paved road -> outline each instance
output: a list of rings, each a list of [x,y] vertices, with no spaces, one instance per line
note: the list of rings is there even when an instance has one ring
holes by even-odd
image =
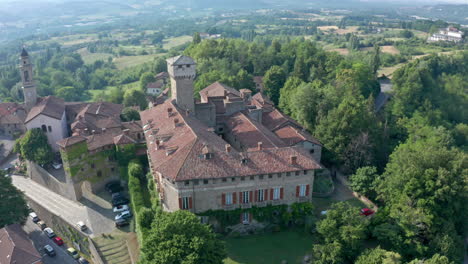
[[[92,237],[104,233],[111,233],[115,228],[113,220],[110,215],[104,215],[100,213],[94,208],[87,207],[80,203],[68,199],[48,189],[26,177],[14,175],[12,177],[13,183],[16,187],[24,192],[26,196],[41,205],[53,214],[59,216],[71,225],[75,225],[77,222],[82,221],[89,227],[86,233]]]
[[[41,231],[37,224],[33,223],[29,217],[23,228],[33,242],[34,245],[38,251],[43,257],[43,264],[75,264],[78,262],[66,253],[66,249],[68,248],[67,245],[58,246],[50,239],[49,239],[45,233]],[[51,245],[54,249],[57,256],[51,257],[44,253],[43,247],[47,244]]]

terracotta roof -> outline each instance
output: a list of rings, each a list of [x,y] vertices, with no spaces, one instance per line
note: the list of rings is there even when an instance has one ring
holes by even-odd
[[[285,115],[278,110],[277,109],[273,109],[272,111],[267,112],[263,112],[262,117],[262,124],[272,131],[273,131],[282,127],[286,125],[292,125],[298,127],[303,127],[291,118]]]
[[[135,121],[123,122],[122,123],[123,128],[128,129],[132,132],[143,132],[142,128],[141,121],[137,120],[139,121]]]
[[[129,136],[125,134],[120,134],[122,135],[115,136],[114,139],[114,144],[117,145],[121,145],[132,144],[137,143],[134,139]]]
[[[87,140],[86,137],[79,135],[74,135],[76,136],[69,137],[61,140],[57,142],[57,146],[58,145],[63,148],[65,148],[81,142],[83,142]]]
[[[42,98],[38,98],[38,101],[34,107],[32,107],[27,116],[25,122],[26,123],[33,119],[41,114],[60,120],[65,110],[65,105],[63,99],[58,98],[53,96],[49,96]]]
[[[258,106],[256,107],[262,108],[265,110],[270,111],[274,109],[274,103],[265,95],[259,92],[252,96],[253,101],[252,99],[251,102],[252,104]]]
[[[318,140],[308,133],[290,125],[288,125],[274,131],[275,134],[284,142],[289,146],[292,146],[304,141],[309,141],[313,143],[318,145],[322,145]]]
[[[262,148],[273,148],[282,147],[286,146],[276,135],[261,124],[249,118],[241,112],[238,112],[229,117],[226,121],[226,125],[230,132],[242,146],[244,150],[256,150],[258,147],[258,142],[262,142]]]
[[[157,80],[162,79],[169,78],[169,76],[168,72],[161,72],[157,74],[156,73],[155,79]]]
[[[146,88],[150,89],[148,88],[161,88],[163,87],[163,83],[161,82],[150,82],[152,83],[148,83],[146,87]]]
[[[200,96],[206,100],[207,102],[207,98],[212,97],[220,97],[231,96],[240,97],[240,92],[235,89],[223,84],[219,82],[216,82],[208,86],[199,92]]]
[[[0,264],[26,264],[41,263],[41,256],[34,247],[32,243],[27,236],[28,235],[24,232],[19,224],[13,224],[0,229]]]
[[[168,178],[178,181],[183,180],[228,177],[292,171],[317,169],[321,166],[301,149],[295,147],[265,148],[260,151],[239,152],[233,149],[228,153],[225,149],[227,142],[218,136],[200,121],[191,116],[184,115],[171,100],[140,113],[153,169]],[[211,152],[210,158],[205,159],[203,153],[208,145]],[[290,160],[292,156],[297,157],[297,165],[291,164]],[[242,163],[243,158],[246,162]]]
[[[112,131],[105,132],[107,133],[95,134],[85,137],[87,138],[87,142],[88,150],[91,151],[95,150],[102,147],[110,145],[114,145],[114,137],[118,135],[120,133],[116,133]]]
[[[0,103],[0,115],[4,115],[13,114],[16,110],[20,109],[24,109],[22,105],[17,103],[11,102],[3,102],[5,103]]]

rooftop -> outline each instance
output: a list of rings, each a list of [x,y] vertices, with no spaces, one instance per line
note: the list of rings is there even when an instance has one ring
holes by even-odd
[[[0,229],[0,264],[24,264],[41,263],[41,256],[34,247],[32,243],[29,239],[26,233],[24,232],[19,224],[13,224]]]

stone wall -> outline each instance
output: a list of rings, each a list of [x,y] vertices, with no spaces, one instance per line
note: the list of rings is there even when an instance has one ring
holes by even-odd
[[[44,169],[38,165],[32,162],[27,161],[27,166],[28,176],[34,181],[55,192],[56,193],[61,195],[67,198],[76,201],[81,197],[77,197],[74,187],[69,178],[65,177],[63,181],[60,181]]]

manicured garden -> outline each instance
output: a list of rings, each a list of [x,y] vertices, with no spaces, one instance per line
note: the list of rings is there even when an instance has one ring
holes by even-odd
[[[244,264],[281,263],[282,260],[286,260],[288,264],[301,263],[304,256],[311,253],[314,237],[300,229],[298,230],[292,230],[256,235],[242,237],[230,238],[225,239],[228,253],[228,258],[223,262],[226,264]]]

